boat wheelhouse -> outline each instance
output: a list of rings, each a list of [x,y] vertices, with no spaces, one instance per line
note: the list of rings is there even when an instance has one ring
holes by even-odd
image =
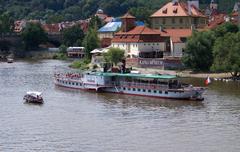
[[[81,89],[94,90],[98,92],[106,92],[126,94],[155,97],[163,98],[182,99],[186,99],[203,100],[202,95],[205,89],[201,87],[194,87],[189,84],[184,84],[178,81],[177,77],[172,75],[160,75],[144,74],[122,73],[93,72],[89,72],[85,73],[81,73],[55,74],[54,77],[55,85],[65,87],[76,89]]]

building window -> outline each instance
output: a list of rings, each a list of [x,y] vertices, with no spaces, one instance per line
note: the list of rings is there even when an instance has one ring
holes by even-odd
[[[183,19],[181,18],[180,17],[179,21],[182,25],[183,22]]]
[[[172,18],[172,23],[175,24],[175,18]]]
[[[163,22],[161,23],[166,24],[166,20],[167,19],[163,18]]]

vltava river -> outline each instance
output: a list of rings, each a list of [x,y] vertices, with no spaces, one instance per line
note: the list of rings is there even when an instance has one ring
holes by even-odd
[[[150,98],[111,94],[100,94],[92,92],[80,91],[56,87],[54,86],[52,78],[55,66],[66,66],[67,63],[51,60],[46,60],[37,62],[16,62],[12,64],[0,63],[0,151],[7,152],[26,152],[30,151],[50,152],[54,151],[59,152],[158,152],[232,152],[240,152],[240,83],[234,82],[214,82],[209,88],[205,94],[205,100],[201,102],[191,101],[182,101],[155,99]],[[26,91],[31,90],[43,91],[43,96],[46,102],[41,106],[28,104],[24,104],[22,99]],[[203,80],[195,79],[191,82],[197,84],[203,84]]]

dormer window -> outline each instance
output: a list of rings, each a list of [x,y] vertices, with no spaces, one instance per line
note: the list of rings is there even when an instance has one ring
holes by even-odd
[[[176,14],[178,10],[179,9],[175,8],[173,9],[173,13],[175,13]]]
[[[167,14],[167,8],[164,8],[162,12],[162,13]]]

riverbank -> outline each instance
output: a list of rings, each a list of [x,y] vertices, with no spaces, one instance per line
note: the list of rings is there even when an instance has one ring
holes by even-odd
[[[140,72],[140,73],[147,74],[163,74],[172,75],[176,75],[180,77],[184,77],[201,78],[207,78],[208,76],[212,78],[222,78],[231,77],[231,74],[229,73],[195,73],[191,71],[185,71],[169,70],[154,69],[146,68],[133,68],[136,70]]]

